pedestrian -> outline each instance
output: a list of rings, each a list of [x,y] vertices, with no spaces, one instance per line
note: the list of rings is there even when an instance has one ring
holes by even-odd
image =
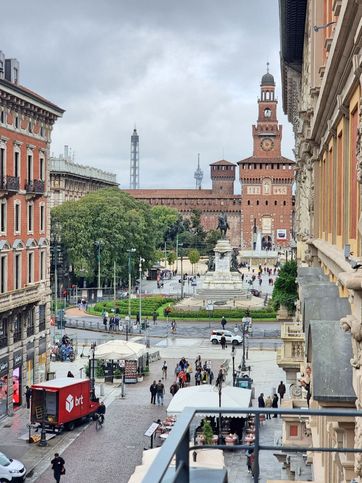
[[[224,334],[223,332],[220,338],[220,343],[223,350],[226,348],[226,339]]]
[[[165,391],[164,385],[161,380],[159,380],[156,386],[157,405],[163,405],[163,403]]]
[[[64,458],[60,457],[58,453],[54,453],[54,458],[51,462],[52,467],[54,475],[54,478],[56,481],[58,483],[60,482],[61,475],[65,475],[65,466],[64,468],[65,463]]]
[[[32,391],[30,387],[28,386],[26,386],[26,390],[25,393],[27,409],[30,409],[30,402],[32,394]]]
[[[157,386],[156,380],[154,380],[150,387],[151,397],[151,404],[155,404],[156,400]]]
[[[282,380],[280,383],[277,390],[278,393],[280,398],[280,403],[281,403],[283,399],[286,392],[286,387]]]
[[[197,386],[201,385],[201,369],[198,368],[195,373],[195,386]]]
[[[264,394],[262,393],[261,393],[258,398],[258,407],[261,408],[265,408]]]
[[[67,374],[67,377],[71,378],[75,378],[74,377],[73,373],[69,370]]]
[[[224,330],[225,328],[226,323],[227,325],[227,321],[224,316],[222,316],[221,323],[222,329]]]
[[[155,310],[152,314],[153,322],[154,325],[156,325],[157,319],[157,313]]]
[[[248,449],[247,448],[246,455],[247,459],[247,463],[248,473],[253,473],[254,461],[254,449],[252,448]]]
[[[265,407],[267,408],[271,408],[272,406],[272,400],[270,396],[268,396],[265,400]],[[270,412],[266,414],[266,419],[271,419],[271,416]]]
[[[272,407],[274,408],[278,408],[278,399],[279,399],[277,394],[274,394],[272,402]],[[273,418],[277,418],[277,414],[275,414],[274,413]]]
[[[107,322],[108,320],[106,315],[107,313],[105,312],[103,319],[103,321],[104,329],[107,330]]]
[[[162,367],[162,379],[166,380],[167,378],[167,363],[165,360]]]
[[[173,397],[177,392],[179,389],[180,388],[178,383],[177,382],[176,380],[170,387],[170,392]]]

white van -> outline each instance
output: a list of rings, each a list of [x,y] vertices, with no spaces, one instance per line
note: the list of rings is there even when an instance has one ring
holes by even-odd
[[[24,466],[20,461],[13,459],[9,458],[4,454],[0,452],[0,481],[16,483],[25,481],[26,475],[26,470]]]

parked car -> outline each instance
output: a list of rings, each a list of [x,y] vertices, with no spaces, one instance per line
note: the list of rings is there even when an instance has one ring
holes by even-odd
[[[12,482],[12,483],[25,481],[26,475],[26,470],[24,466],[20,461],[13,459],[7,457],[4,453],[0,452],[0,481],[3,482]]]
[[[221,330],[213,330],[211,334],[210,341],[214,344],[218,344],[220,341],[222,334],[225,336],[226,340],[226,344],[230,344],[237,345],[242,344],[242,337],[239,335],[234,334],[228,330],[224,330],[220,329]]]

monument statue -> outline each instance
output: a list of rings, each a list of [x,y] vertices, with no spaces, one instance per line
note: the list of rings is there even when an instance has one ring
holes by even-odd
[[[231,228],[230,227],[227,220],[227,216],[224,212],[220,214],[218,218],[218,225],[217,229],[219,229],[221,233],[221,235],[224,239],[226,236],[227,230]]]

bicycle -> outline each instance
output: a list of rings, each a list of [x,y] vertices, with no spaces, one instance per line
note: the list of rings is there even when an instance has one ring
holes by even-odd
[[[96,431],[100,431],[98,430],[102,429],[104,422],[104,416],[103,414],[99,414],[97,417],[96,422]]]

